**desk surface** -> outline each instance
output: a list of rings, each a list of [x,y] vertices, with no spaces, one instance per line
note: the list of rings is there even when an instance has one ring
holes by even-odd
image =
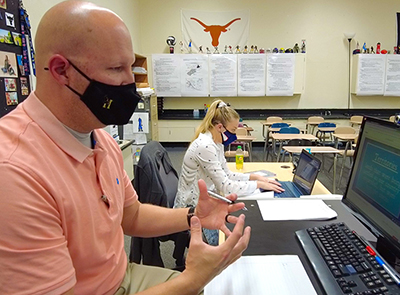
[[[317,279],[308,260],[295,236],[295,231],[313,227],[343,221],[352,229],[369,240],[375,241],[375,237],[356,219],[352,215],[340,201],[325,201],[331,208],[337,212],[338,216],[335,220],[321,221],[310,220],[298,221],[263,221],[257,202],[258,201],[245,201],[248,211],[244,212],[246,216],[246,224],[252,227],[251,237],[249,245],[243,255],[298,255],[312,283],[318,294],[325,294]],[[249,172],[253,170],[263,169],[275,172],[279,178],[285,180],[290,179],[291,169],[280,168],[279,166],[288,165],[290,163],[244,163],[244,172]],[[328,191],[322,184],[317,182],[314,189],[321,187]],[[230,165],[228,164],[229,168],[234,171]],[[232,224],[228,226],[232,229]],[[237,214],[243,213],[242,211]]]
[[[238,172],[247,173],[260,170],[267,170],[275,173],[278,179],[284,181],[293,180],[293,175],[292,171],[293,169],[293,164],[290,162],[267,163],[265,162],[245,162],[243,166],[243,170],[241,171],[237,170],[234,162],[228,162],[227,165],[230,170],[234,172]],[[315,184],[313,189],[312,194],[330,194],[330,191],[317,180]]]
[[[317,140],[319,139],[315,136],[311,134],[286,134],[276,133],[272,133],[271,136],[274,140],[281,140],[300,139]]]

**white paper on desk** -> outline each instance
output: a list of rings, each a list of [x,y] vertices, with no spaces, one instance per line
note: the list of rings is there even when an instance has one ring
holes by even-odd
[[[269,255],[267,256],[243,256],[211,281],[205,288],[205,295],[261,295],[265,294],[272,295],[310,295],[317,294],[310,281],[298,256],[294,255]]]
[[[269,200],[259,200],[257,201],[264,221],[293,220],[328,220],[337,217],[337,213],[326,205],[321,199],[288,199],[276,198]]]
[[[252,195],[241,196],[236,199],[242,201],[247,200],[258,200],[273,199],[274,197],[274,192],[272,191],[261,192],[258,188]]]

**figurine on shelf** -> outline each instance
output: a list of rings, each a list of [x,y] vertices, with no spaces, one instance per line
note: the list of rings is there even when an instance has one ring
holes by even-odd
[[[248,52],[248,48],[246,44],[243,51],[243,54],[247,54]]]
[[[370,49],[368,47],[366,50],[367,55],[368,54],[370,53]]]
[[[233,47],[229,45],[229,54],[233,54],[232,48]]]
[[[206,48],[206,52],[207,54],[211,54],[211,52],[209,48],[207,46]]]
[[[241,53],[240,48],[239,44],[238,46],[237,44],[235,52],[236,54],[240,54]]]
[[[188,52],[191,53],[192,53],[192,41],[190,38],[189,42],[189,46],[188,44],[189,49]]]
[[[365,54],[367,49],[366,47],[366,43],[364,41],[363,48],[362,46],[363,52],[361,53]]]
[[[398,53],[397,50],[397,46],[394,46],[393,54],[397,54]]]
[[[267,48],[266,51],[267,54],[272,52],[271,49],[272,48]]]
[[[381,46],[380,42],[378,42],[377,45],[376,50],[376,54],[380,54]]]
[[[265,54],[265,52],[266,52],[264,48],[260,48],[259,53],[261,54]]]
[[[271,51],[274,53],[278,53],[279,52],[278,48],[275,48]]]
[[[294,47],[293,48],[293,52],[295,53],[299,53],[300,51],[300,49],[298,43],[295,43]]]
[[[228,47],[229,46],[225,45],[223,54],[228,54]]]
[[[375,54],[374,48],[375,47],[371,46],[371,54]]]
[[[306,40],[304,39],[302,39],[301,52],[302,53],[306,53]]]
[[[293,49],[291,48],[287,48],[285,51],[285,53],[293,53]]]
[[[254,54],[254,47],[255,46],[251,45],[250,50],[249,54],[250,52],[250,54]]]
[[[179,42],[180,48],[180,53],[183,54],[184,52],[184,46],[183,41],[181,41]]]
[[[214,46],[214,53],[212,54],[219,54],[220,52],[218,50],[218,46]]]
[[[356,49],[353,50],[353,54],[360,54],[359,43],[360,42],[357,42]]]
[[[174,47],[176,43],[176,40],[174,36],[169,36],[166,41],[169,46],[170,52],[172,55],[174,52]]]
[[[256,44],[254,47],[254,53],[259,53],[257,46]]]
[[[284,53],[284,48],[280,48],[279,51],[279,53]]]
[[[199,53],[202,54],[203,54],[202,44],[201,46],[200,44],[199,49]]]

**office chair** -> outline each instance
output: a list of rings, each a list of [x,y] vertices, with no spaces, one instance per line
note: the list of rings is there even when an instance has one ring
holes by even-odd
[[[134,183],[135,190],[137,191],[140,203],[148,203],[169,208],[173,207],[178,185],[178,175],[176,171],[173,167],[167,152],[159,142],[151,141],[144,146],[141,151],[140,159],[135,170]],[[174,241],[175,245],[173,256],[176,261],[176,269],[183,271],[185,264],[184,253],[189,244],[189,230],[177,233],[153,238],[144,238],[132,237],[131,242],[131,249],[129,257],[131,262],[140,263],[147,265],[159,266],[164,267],[159,248],[161,240],[163,242],[170,240]]]

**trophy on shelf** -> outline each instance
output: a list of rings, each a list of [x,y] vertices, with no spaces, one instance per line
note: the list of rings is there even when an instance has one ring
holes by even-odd
[[[250,52],[250,54],[254,54],[254,45],[251,45],[250,50],[249,54]]]
[[[257,47],[257,45],[255,45],[254,48],[254,53],[259,53],[259,51]]]
[[[302,53],[306,53],[306,40],[304,39],[302,39],[301,52]]]
[[[202,46],[201,44],[199,47],[199,53],[201,53],[202,55],[203,51]]]
[[[375,47],[371,46],[371,54],[375,54],[374,48]]]
[[[381,44],[379,41],[377,44],[376,50],[376,54],[380,54],[381,52],[380,53],[381,48]]]
[[[218,49],[218,46],[214,46],[214,53],[212,54],[219,54],[220,53]]]
[[[236,54],[240,54],[241,53],[240,48],[239,44],[238,46],[237,44],[235,52]]]
[[[298,43],[295,43],[294,47],[293,48],[293,52],[295,53],[299,53],[300,51],[300,49]]]
[[[366,42],[364,42],[362,49],[363,49],[362,53],[365,54],[367,51]]]
[[[211,54],[211,52],[209,48],[207,46],[206,48],[206,52],[207,54]]]
[[[248,48],[246,44],[242,53],[245,54],[249,53],[248,52]]]
[[[184,46],[183,41],[181,41],[179,42],[180,48],[180,53],[183,54],[184,52]]]
[[[232,48],[233,47],[229,45],[229,54],[233,54]]]
[[[228,47],[229,46],[225,45],[223,54],[228,54]]]
[[[176,44],[176,40],[174,36],[169,36],[166,41],[169,46],[170,50],[170,53],[173,54],[174,52],[174,47]]]

